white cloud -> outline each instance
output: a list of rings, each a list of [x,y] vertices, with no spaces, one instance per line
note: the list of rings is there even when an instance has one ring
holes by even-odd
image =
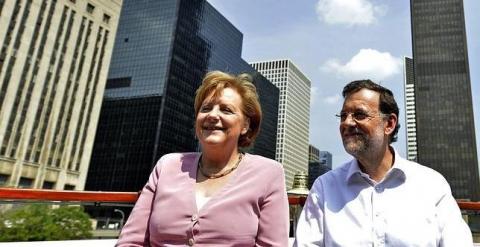
[[[323,70],[329,72],[333,72],[342,77],[349,79],[371,79],[378,82],[401,72],[402,64],[402,60],[393,56],[387,52],[382,52],[372,49],[361,49],[357,54],[350,59],[346,64],[342,64],[338,59],[329,59],[322,67]]]
[[[326,97],[322,100],[326,103],[332,105],[338,103],[343,98],[339,95],[341,94],[335,94],[337,95],[329,96]]]
[[[349,26],[360,25],[366,26],[375,23],[378,17],[385,15],[387,8],[385,5],[374,5],[368,0],[319,0],[316,5],[316,11],[319,19],[329,24],[341,24]]]

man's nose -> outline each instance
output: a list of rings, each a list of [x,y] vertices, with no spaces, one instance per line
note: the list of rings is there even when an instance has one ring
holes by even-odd
[[[356,122],[353,116],[353,114],[349,114],[351,113],[347,114],[345,119],[342,122],[341,120],[341,124],[347,125],[349,126],[354,125],[358,122]]]

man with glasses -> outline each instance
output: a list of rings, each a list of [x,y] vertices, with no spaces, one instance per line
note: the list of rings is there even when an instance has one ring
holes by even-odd
[[[318,178],[315,182],[298,221],[294,246],[473,246],[472,238],[469,228],[462,218],[458,206],[444,177],[434,170],[402,158],[390,144],[395,141],[399,127],[398,120],[399,110],[391,91],[369,80],[352,81],[343,88],[344,103],[341,111],[337,116],[340,122],[339,128],[345,150],[355,158]]]

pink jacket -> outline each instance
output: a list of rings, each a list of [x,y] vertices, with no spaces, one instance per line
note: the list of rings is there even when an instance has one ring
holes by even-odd
[[[197,210],[195,199],[195,187],[199,153],[172,153],[164,156],[159,160],[141,194],[129,218],[120,235],[117,246],[165,246],[178,245],[213,246],[287,246],[289,221],[288,202],[285,186],[283,168],[279,163],[261,156],[246,154],[239,166],[234,172],[225,186],[204,205],[201,209]]]

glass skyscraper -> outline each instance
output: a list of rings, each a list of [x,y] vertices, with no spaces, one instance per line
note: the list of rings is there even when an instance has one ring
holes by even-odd
[[[414,82],[417,148],[417,159],[419,163],[431,167],[444,175],[450,184],[455,198],[479,200],[479,180],[472,100],[466,39],[463,0],[411,0],[411,12],[414,72],[415,76]]]
[[[154,164],[163,154],[174,152],[191,152],[199,149],[194,130],[194,94],[206,72],[217,69],[235,74],[245,72],[252,74],[260,96],[264,118],[260,134],[250,152],[275,159],[275,147],[279,90],[244,61],[241,57],[243,35],[236,28],[205,0],[143,0],[139,1],[125,0],[123,5],[110,69],[87,181],[86,189],[93,190],[135,191],[143,187]]]

